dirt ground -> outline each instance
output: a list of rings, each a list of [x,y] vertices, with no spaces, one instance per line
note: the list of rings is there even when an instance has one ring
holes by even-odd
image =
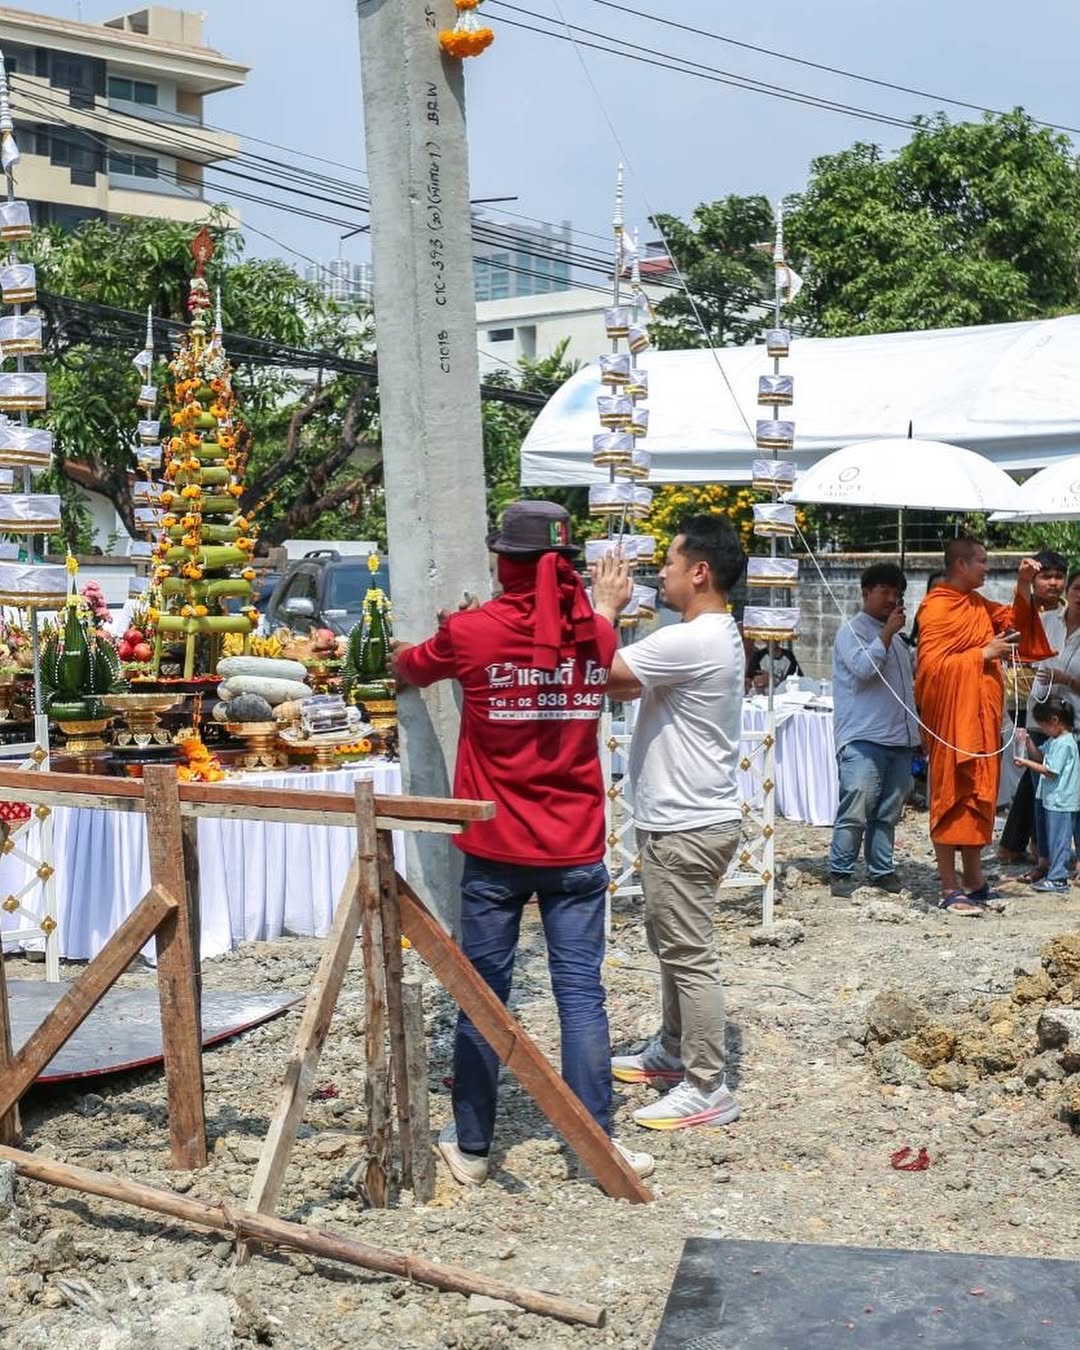
[[[724,892],[715,921],[725,960],[732,1084],[744,1116],[727,1128],[658,1133],[635,1128],[629,1112],[651,1095],[646,1087],[618,1088],[617,1133],[657,1157],[651,1206],[614,1202],[575,1176],[573,1161],[538,1111],[509,1077],[504,1082],[492,1178],[479,1190],[463,1191],[440,1166],[435,1203],[419,1208],[405,1192],[385,1211],[364,1211],[355,1186],[364,1126],[362,998],[357,954],[316,1080],[340,1095],[310,1102],[279,1207],[282,1215],[606,1306],[607,1326],[590,1330],[297,1256],[265,1255],[236,1269],[228,1242],[128,1209],[19,1180],[12,1213],[0,1222],[0,1346],[5,1350],[125,1350],[154,1345],[212,1350],[263,1345],[308,1350],[590,1345],[647,1348],[653,1341],[685,1238],[700,1235],[1080,1258],[1079,1144],[1067,1106],[1080,1095],[1080,1077],[1035,1042],[1040,1014],[1080,1000],[1080,978],[1039,959],[1048,939],[1069,932],[1080,955],[1080,894],[1040,895],[1005,879],[1006,913],[971,920],[923,912],[917,902],[935,893],[924,816],[909,814],[900,828],[898,854],[910,893],[896,899],[861,890],[852,901],[833,900],[822,883],[828,831],[781,825],[782,909],[794,946],[751,945],[759,899],[750,892]],[[211,1165],[194,1176],[168,1170],[163,1079],[153,1070],[96,1081],[91,1091],[39,1090],[23,1104],[27,1147],[65,1160],[226,1203],[245,1198],[299,1017],[298,1009],[205,1054]],[[657,978],[642,935],[639,900],[617,907],[607,978],[613,1040],[621,1048],[656,1026]],[[305,990],[320,956],[316,939],[250,945],[203,967],[206,988]],[[512,1006],[546,1051],[558,1054],[540,925],[527,923]],[[436,1130],[449,1116],[447,1073],[453,1010],[442,991],[428,984],[431,1111]],[[889,1156],[904,1146],[930,1153],[925,1171],[894,1171]],[[41,967],[10,959],[9,977],[40,978]],[[127,973],[124,983],[151,984],[152,971]]]

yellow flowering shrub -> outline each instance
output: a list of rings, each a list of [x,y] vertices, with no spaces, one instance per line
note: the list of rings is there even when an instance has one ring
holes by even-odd
[[[745,485],[667,485],[655,487],[651,512],[639,527],[639,533],[655,536],[657,541],[656,556],[659,561],[663,559],[681,521],[687,517],[700,514],[726,515],[730,518],[738,533],[740,541],[747,552],[767,552],[768,540],[754,539],[752,506],[756,503],[768,500],[767,496]],[[800,529],[805,529],[805,518],[802,510],[796,510],[796,518]]]

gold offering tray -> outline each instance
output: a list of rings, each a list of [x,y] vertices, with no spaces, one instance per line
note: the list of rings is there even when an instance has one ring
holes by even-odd
[[[177,706],[182,700],[172,693],[116,693],[102,696],[100,702],[125,717],[125,725],[113,731],[113,750],[137,750],[172,744],[172,737],[168,730],[160,725],[159,715]]]

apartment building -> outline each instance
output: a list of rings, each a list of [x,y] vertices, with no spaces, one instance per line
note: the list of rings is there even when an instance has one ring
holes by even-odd
[[[208,204],[228,193],[219,179],[212,188],[204,180],[205,168],[228,161],[240,152],[237,138],[204,125],[206,96],[243,85],[249,68],[203,44],[203,15],[152,4],[97,25],[0,7],[0,44],[9,75],[17,138],[23,157],[15,172],[19,196],[30,202],[35,223],[74,228],[81,220],[133,216],[193,221],[205,216]]]

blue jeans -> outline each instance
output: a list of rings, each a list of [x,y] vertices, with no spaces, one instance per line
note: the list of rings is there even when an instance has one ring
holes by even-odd
[[[852,875],[865,837],[865,853],[868,876],[872,881],[895,871],[893,854],[895,830],[911,788],[912,749],[905,747],[884,746],[865,740],[856,740],[845,745],[838,755],[839,781],[839,806],[833,830],[829,859],[830,873],[844,877]]]
[[[1036,833],[1040,856],[1049,860],[1047,879],[1053,882],[1066,883],[1069,879],[1069,870],[1075,834],[1080,823],[1080,813],[1048,809],[1038,800],[1036,806]]]
[[[599,1125],[610,1134],[611,1085],[609,1032],[601,970],[605,949],[604,919],[608,872],[603,863],[564,867],[519,866],[466,856],[462,885],[462,949],[474,967],[505,1005],[509,996],[522,914],[525,904],[536,894],[546,938],[552,987],[560,1019],[563,1077]],[[468,1152],[487,1154],[494,1136],[499,1060],[467,1016],[460,1011],[455,1034],[453,1105],[459,1147]]]

